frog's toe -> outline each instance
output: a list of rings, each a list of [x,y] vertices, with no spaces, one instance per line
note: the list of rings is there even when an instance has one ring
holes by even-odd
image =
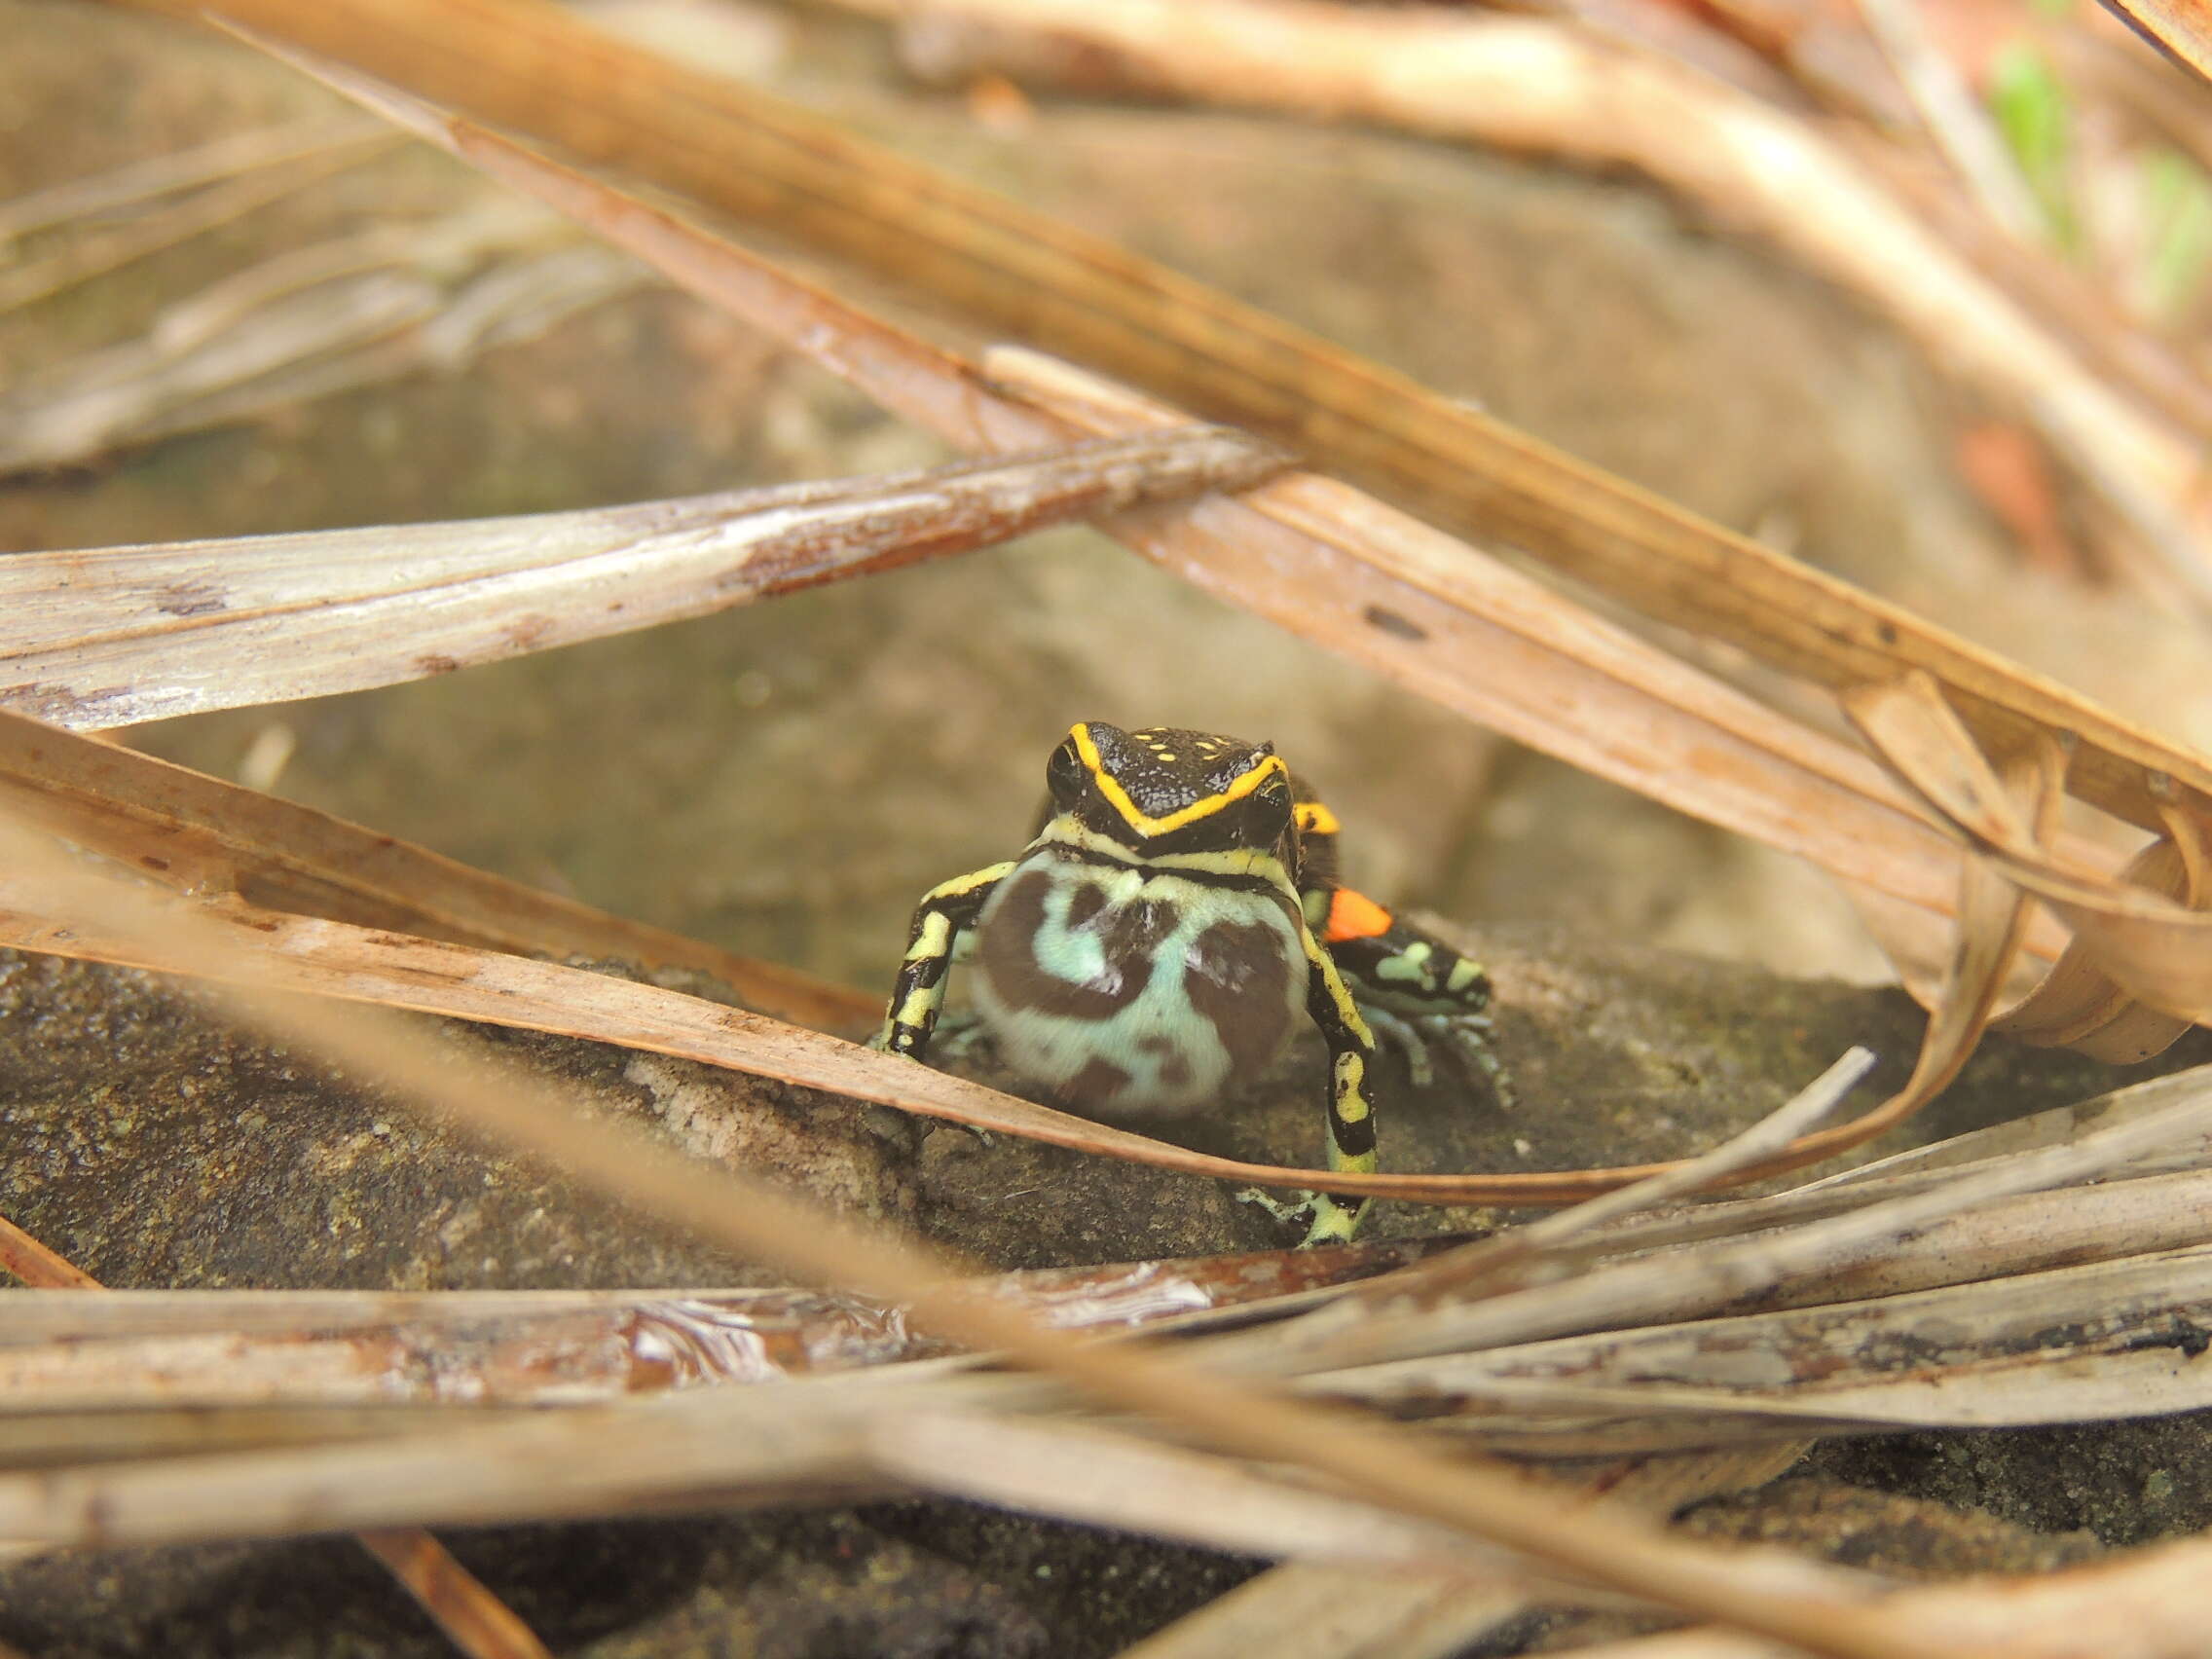
[[[1437,1017],[1432,1023],[1434,1036],[1446,1044],[1465,1070],[1480,1073],[1487,1081],[1500,1110],[1511,1112],[1517,1106],[1517,1094],[1510,1071],[1495,1051],[1493,1040],[1493,1022],[1487,1014],[1461,1014]]]

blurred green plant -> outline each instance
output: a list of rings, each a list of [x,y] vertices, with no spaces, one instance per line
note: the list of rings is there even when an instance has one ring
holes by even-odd
[[[2044,53],[2026,42],[2014,41],[2000,48],[1991,60],[1987,96],[2000,130],[2045,218],[2046,230],[2054,244],[2072,253],[2079,245],[2079,226],[2071,200],[2067,172],[2072,144],[2073,107],[2070,93]]]
[[[2147,313],[2161,321],[2176,319],[2203,293],[2208,274],[2212,274],[2212,179],[2194,160],[2177,151],[2159,147],[2142,157],[2142,184],[2147,224],[2147,265],[2143,276],[2143,295]]]

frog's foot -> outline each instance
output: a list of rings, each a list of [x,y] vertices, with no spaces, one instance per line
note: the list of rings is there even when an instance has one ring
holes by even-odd
[[[1287,1201],[1273,1198],[1260,1188],[1245,1188],[1235,1195],[1237,1201],[1256,1205],[1286,1226],[1304,1229],[1298,1248],[1352,1241],[1369,1204],[1369,1200],[1346,1200],[1331,1195],[1314,1191],[1300,1192]]]
[[[1406,1015],[1374,1006],[1361,1006],[1362,1014],[1380,1039],[1385,1039],[1405,1054],[1413,1087],[1422,1090],[1432,1087],[1436,1079],[1435,1053],[1439,1046],[1452,1056],[1457,1071],[1471,1080],[1478,1072],[1486,1081],[1500,1110],[1511,1112],[1518,1102],[1510,1072],[1493,1047],[1493,1021],[1487,1014],[1451,1013]]]
[[[1379,1039],[1386,1040],[1399,1049],[1407,1062],[1411,1082],[1417,1089],[1426,1090],[1433,1086],[1435,1079],[1434,1065],[1428,1041],[1417,1027],[1415,1021],[1374,1005],[1362,1004],[1359,1012]]]
[[[1489,1014],[1454,1014],[1422,1017],[1415,1022],[1429,1039],[1446,1043],[1464,1072],[1480,1072],[1488,1082],[1499,1110],[1509,1113],[1519,1104],[1511,1073],[1493,1047],[1493,1024]]]

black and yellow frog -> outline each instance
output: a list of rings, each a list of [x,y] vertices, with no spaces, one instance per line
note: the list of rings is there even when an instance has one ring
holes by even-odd
[[[1127,731],[1095,720],[1075,725],[1047,766],[1051,798],[1040,832],[1020,856],[935,887],[919,905],[878,1046],[919,1059],[925,1057],[956,950],[973,965],[972,1001],[1006,1063],[1075,1110],[1105,1117],[1175,1116],[1203,1107],[1233,1083],[1265,1073],[1308,1016],[1328,1045],[1327,1162],[1331,1170],[1366,1172],[1377,1167],[1373,1063],[1378,1026],[1406,1044],[1418,1076],[1428,1073],[1426,1038],[1444,1038],[1490,1076],[1502,1103],[1510,1100],[1504,1073],[1488,1045],[1490,982],[1484,969],[1337,880],[1337,819],[1289,770],[1271,745],[1169,727]],[[1360,1199],[1312,1193],[1276,1212],[1303,1225],[1307,1244],[1350,1238],[1367,1205]]]

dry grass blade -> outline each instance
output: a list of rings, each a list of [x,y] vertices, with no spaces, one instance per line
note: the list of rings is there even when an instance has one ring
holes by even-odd
[[[126,1299],[51,1294],[16,1315],[0,1346],[0,1415],[72,1410],[157,1411],[464,1403],[478,1407],[598,1404],[674,1387],[784,1380],[826,1371],[888,1366],[942,1352],[941,1346],[907,1329],[900,1310],[793,1291],[649,1293],[122,1293]],[[2141,1257],[2200,1244],[2212,1175],[2202,1167],[1999,1199],[1912,1229],[1908,1237],[1857,1238],[1773,1282],[1716,1302],[1708,1297],[1642,1305],[1627,1322],[1638,1325],[1911,1294]],[[1190,1309],[1209,1296],[1215,1309],[1266,1316],[1303,1300],[1299,1293],[1240,1300],[1262,1259],[1233,1258],[1141,1272],[1054,1275],[1051,1289],[1025,1274],[972,1287],[1073,1329],[1190,1328]],[[1399,1253],[1385,1247],[1352,1252],[1329,1265],[1282,1260],[1269,1290],[1385,1266]],[[1969,1338],[1982,1310],[1972,1307],[1945,1341],[1963,1350],[1955,1370],[1982,1361]],[[1506,1345],[1484,1362],[1527,1371],[1527,1345]],[[2155,1346],[2160,1321],[2187,1317],[2171,1306],[2151,1309],[2148,1338]],[[2012,1365],[2025,1350],[2016,1329],[1997,1347]],[[1849,1366],[1823,1366],[1817,1387],[1839,1386]],[[1653,1246],[1634,1236],[1612,1242],[1607,1258]],[[1684,1278],[1695,1276],[1700,1258],[1677,1254]],[[2057,1411],[2046,1393],[2032,1403],[2043,1418]],[[1906,1347],[1928,1361],[1936,1350],[1919,1340]]]
[[[1016,460],[530,517],[250,537],[237,540],[20,554],[0,565],[0,704],[79,730],[385,685],[718,610],[785,592],[1000,542],[1045,526],[1260,481],[1282,463],[1264,444],[1216,427],[1090,443]]]
[[[2198,1247],[1817,1308],[1627,1329],[1306,1377],[1303,1387],[1429,1419],[1455,1412],[1492,1447],[1587,1454],[1712,1446],[1786,1433],[2011,1426],[2166,1414],[2212,1405],[2212,1382],[2194,1361],[2212,1326],[2212,1249]],[[2206,1183],[2197,1181],[2189,1196],[2201,1202]]]
[[[166,307],[143,334],[58,360],[0,390],[0,470],[48,467],[93,460],[116,446],[251,418],[307,399],[429,368],[448,373],[494,345],[537,333],[574,310],[639,285],[645,274],[606,248],[577,244],[556,221],[496,201],[418,225],[377,225],[276,255]]]
[[[1877,1057],[1865,1049],[1852,1049],[1788,1103],[1717,1147],[1670,1170],[1455,1251],[1417,1270],[1393,1275],[1378,1296],[1416,1298],[1470,1294],[1474,1285],[1511,1274],[1516,1268],[1552,1253],[1590,1231],[1639,1210],[1653,1208],[1673,1198],[1718,1184],[1746,1165],[1766,1161],[1837,1107],[1875,1065]]]
[[[1906,810],[1861,755],[1686,666],[1465,543],[1456,541],[1336,481],[1301,472],[1273,481],[1235,502],[1208,503],[1175,527],[1140,526],[1123,537],[1161,567],[1524,742],[1693,815],[1808,859],[1834,874],[1944,915],[1953,911],[1957,863],[1930,846],[1926,822]],[[1067,366],[1019,349],[997,349],[984,361],[992,382],[1091,433],[1171,428],[1187,418]]]
[[[1639,49],[1615,27],[1438,8],[1386,10],[1310,0],[843,0],[861,10],[930,19],[928,55],[941,72],[962,55],[944,39],[964,22],[982,38],[968,66],[1008,72],[1026,85],[1074,60],[1089,93],[1118,74],[1150,96],[1163,90],[1211,105],[1254,107],[1325,120],[1360,119],[1438,137],[1637,169],[1733,228],[1744,227],[1801,265],[1856,293],[1914,336],[1928,352],[2034,424],[2166,560],[2160,583],[2212,607],[2212,569],[2192,504],[2193,453],[2203,427],[2172,423],[2155,401],[2124,396],[2010,292],[2033,253],[2012,240],[1995,270],[1978,270],[1823,129],[1665,54]],[[2030,233],[2039,221],[2007,157],[1951,74],[1936,132],[2015,233]],[[1863,0],[1886,48],[1918,36],[1911,6]],[[1931,80],[1919,56],[1899,57],[1900,76],[1924,109]],[[2106,320],[2104,326],[2142,355],[2156,349]]]
[[[1237,1455],[1303,1465],[1362,1490],[1373,1501],[1509,1546],[1558,1570],[1850,1659],[1961,1659],[1956,1644],[1934,1645],[1803,1564],[1697,1548],[1614,1514],[1571,1507],[1551,1492],[1499,1468],[1469,1462],[1442,1465],[1423,1448],[1345,1416],[1212,1378],[1125,1345],[1090,1346],[1003,1309],[951,1296],[945,1273],[921,1252],[873,1238],[755,1182],[706,1172],[580,1115],[562,1088],[491,1076],[426,1049],[402,1023],[355,1010],[345,1014],[259,989],[231,999],[258,1026],[303,1044],[501,1143],[558,1162],[579,1180],[803,1275],[911,1302],[918,1321],[977,1347],[998,1348],[1106,1404],[1157,1416]],[[7,866],[23,870],[90,924],[141,936],[159,930],[198,959],[198,972],[241,976],[264,987],[257,961],[217,924],[84,871],[40,836],[8,824],[0,832]],[[50,1477],[0,1501],[0,1532],[35,1536],[97,1527],[120,1512],[74,1484]],[[853,1451],[850,1433],[829,1424],[803,1448],[787,1421],[776,1455],[817,1476]],[[396,1493],[397,1459],[369,1456],[356,1472],[361,1490]],[[727,1434],[683,1448],[687,1469],[739,1444],[757,1464],[763,1449]],[[594,1463],[613,1475],[631,1467],[623,1445],[599,1443]],[[165,1496],[186,1502],[204,1490],[198,1474],[176,1477]],[[726,1409],[730,1395],[695,1397]],[[26,1528],[23,1504],[45,1520]]]
[[[870,1376],[861,1387],[814,1384],[497,1417],[474,1411],[393,1432],[371,1442],[126,1459],[0,1475],[0,1521],[31,1539],[146,1545],[315,1530],[403,1514],[441,1524],[485,1523],[597,1513],[649,1514],[682,1506],[751,1507],[907,1495],[934,1491],[1223,1548],[1530,1581],[1525,1564],[1447,1528],[1408,1520],[1353,1496],[1119,1432],[1008,1417],[1064,1398],[1004,1375],[949,1379],[925,1367],[916,1375]],[[1551,1594],[1611,1600],[1578,1585]]]
[[[122,223],[81,232],[71,242],[40,258],[0,264],[0,313],[27,306],[317,184],[336,173],[370,160],[390,147],[390,135],[351,127],[318,143],[279,154],[254,171],[206,188],[179,203]],[[67,194],[65,190],[0,204],[0,225],[12,218],[35,223],[52,211],[54,197]],[[78,186],[82,199],[113,199],[118,192]]]
[[[320,116],[279,127],[255,129],[0,203],[0,242],[68,221],[111,216],[251,169],[282,163],[299,156],[376,135],[382,130],[377,125],[350,116],[336,120]]]
[[[2153,1147],[2197,1146],[2212,1127],[2212,1070],[2200,1068],[2156,1109],[2101,1126],[2077,1140],[1991,1161],[1973,1171],[1800,1226],[1723,1239],[1699,1252],[1660,1252],[1600,1267],[1566,1282],[1517,1290],[1485,1300],[1406,1310],[1357,1298],[1262,1331],[1214,1339],[1208,1347],[1229,1365],[1276,1375],[1450,1353],[1662,1320],[1685,1320],[1727,1309],[1797,1275],[1838,1271],[1893,1249],[1898,1238],[1977,1205],[2111,1173]]]
[[[1118,1659],[1237,1659],[1263,1651],[1272,1659],[1451,1659],[1532,1605],[1526,1590],[1460,1577],[1427,1578],[1404,1571],[1387,1574],[1303,1563],[1275,1567],[1124,1651]],[[1613,1501],[1663,1515],[1701,1497],[1761,1485],[1797,1459],[1801,1446],[1604,1464],[1580,1480]]]
[[[224,1447],[199,1448],[199,1484],[181,1496],[175,1482],[192,1467],[102,1445],[103,1467],[54,1470],[63,1498],[42,1507],[36,1480],[0,1481],[0,1511],[34,1526],[66,1526],[73,1511],[97,1505],[108,1541],[146,1543],[287,1530],[286,1518],[304,1513],[319,1527],[406,1513],[440,1521],[487,1521],[603,1510],[629,1512],[702,1502],[760,1504],[822,1494],[806,1484],[829,1479],[848,1497],[936,1491],[1225,1548],[1524,1577],[1520,1567],[1450,1530],[1222,1461],[1092,1427],[1012,1421],[1004,1415],[1066,1402],[1016,1378],[947,1378],[940,1368],[906,1366],[866,1380],[860,1391],[816,1385],[698,1400],[672,1411],[634,1398],[552,1419],[469,1410],[466,1417],[395,1423],[369,1449],[339,1444],[223,1456]],[[381,1456],[387,1479],[361,1491],[349,1484],[367,1456]],[[800,1449],[794,1457],[774,1445],[788,1424]],[[704,1439],[730,1450],[684,1458]]]
[[[1915,1223],[1907,1239],[1849,1232],[1831,1251],[1795,1259],[1786,1276],[1715,1303],[1697,1297],[1685,1304],[1657,1301],[1623,1316],[1624,1322],[1645,1322],[1902,1292],[2185,1246],[2199,1241],[2203,1171],[2212,1164],[2212,1124],[2121,1153],[2096,1169],[2086,1186],[2072,1182],[2045,1193],[1978,1198],[1970,1212]],[[2023,1160],[2203,1095],[2208,1079],[2201,1068],[2091,1102],[1946,1141],[1862,1171],[1767,1197],[1715,1203],[1620,1224],[1545,1260],[1554,1277],[1595,1263],[1672,1253],[1676,1262],[1695,1264],[1683,1247],[1823,1220],[1886,1200],[1938,1190],[1952,1182],[1995,1175],[2007,1186]]]
[[[2014,237],[2028,241],[2043,232],[2042,214],[1990,120],[1975,101],[1958,68],[1932,38],[1918,10],[1903,0],[1858,0],[1861,13],[1933,138],[1989,216]]]
[[[2202,1652],[2212,1543],[2193,1540],[2137,1552],[2106,1563],[2035,1577],[1985,1579],[1967,1584],[1900,1591],[1894,1602],[1919,1628],[1949,1633],[1960,1641],[1998,1645],[2023,1659],[2068,1659],[2086,1653],[2102,1659],[2192,1659]],[[1711,1630],[1694,1630],[1580,1649],[1583,1659],[1795,1659],[1804,1649]]]
[[[829,1029],[860,1029],[881,1015],[880,1000],[473,869],[422,848],[308,808],[0,710],[0,803],[70,840],[180,891],[235,896],[255,908],[338,919],[508,952],[616,958],[655,967],[686,968],[712,975],[756,1006],[787,1018]]]
[[[2200,0],[2103,0],[2104,5],[2177,63],[2193,71],[2201,80],[2212,80],[2212,21]]]
[[[471,1659],[550,1659],[549,1652],[526,1624],[426,1532],[411,1529],[359,1534],[359,1540]],[[0,1263],[35,1290],[100,1290],[99,1283],[0,1215]]]
[[[645,1403],[528,1413],[487,1422],[484,1413],[461,1413],[360,1440],[202,1453],[0,1473],[0,1534],[55,1544],[110,1548],[420,1525],[464,1525],[649,1512],[675,1505],[764,1506],[805,1493],[830,1501],[887,1495],[894,1485],[871,1469],[864,1446],[866,1411],[833,1409],[829,1402],[771,1402],[752,1390]]]
[[[1835,1194],[1839,1189],[1918,1180],[2000,1158],[2076,1142],[2096,1128],[2134,1120],[2191,1096],[2202,1086],[2201,1067],[2145,1081],[2092,1099],[1995,1124],[1924,1147],[1910,1149],[1805,1184],[1773,1199],[1751,1199],[1750,1203],[1785,1202]],[[2163,1164],[2159,1167],[2194,1166],[2201,1151],[2185,1140],[2173,1143],[2186,1164]],[[2112,1167],[2147,1171],[2149,1164],[2132,1162]],[[1714,1214],[1728,1206],[1707,1206]],[[2212,1141],[2200,1150],[2212,1152]]]
[[[0,1215],[0,1270],[11,1273],[29,1286],[57,1290],[99,1290],[99,1282]]]
[[[1323,464],[1368,480],[1447,522],[1519,542],[1653,615],[1726,641],[1825,685],[1847,686],[1917,666],[1944,682],[1980,733],[2005,745],[2046,731],[2073,733],[2080,744],[2071,784],[2086,798],[2139,824],[2157,822],[2156,775],[2182,789],[2212,795],[2212,764],[1912,615],[1551,450],[1523,433],[1197,283],[875,146],[820,118],[599,35],[568,14],[517,0],[339,0],[306,9],[284,0],[230,0],[218,14],[470,114],[528,131],[862,262],[1041,346],[1098,362],[1207,414],[1280,439]],[[198,12],[180,0],[153,0],[159,11]]]
[[[1301,1492],[1217,1458],[1092,1426],[1015,1420],[996,1415],[925,1409],[886,1416],[869,1442],[880,1466],[921,1488],[1031,1514],[1060,1516],[1117,1529],[1271,1557],[1445,1570],[1525,1583],[1526,1567],[1504,1552],[1474,1549],[1451,1529],[1402,1518],[1339,1492]]]
[[[2200,1069],[2148,1082],[2074,1106],[2054,1109],[1896,1155],[1782,1192],[1758,1198],[1715,1201],[1613,1225],[1582,1248],[1610,1252],[1666,1247],[1826,1217],[1883,1198],[1929,1190],[1957,1176],[1989,1170],[2028,1154],[2074,1143],[2101,1126],[2130,1122],[2196,1096],[2206,1083]],[[2212,1161],[2212,1132],[2199,1136],[2180,1135],[2150,1150],[2139,1149],[2103,1169],[2098,1180],[2197,1169]]]
[[[668,1295],[595,1309],[485,1314],[462,1303],[400,1324],[352,1309],[350,1329],[311,1325],[247,1334],[237,1323],[264,1323],[271,1310],[249,1306],[227,1315],[211,1309],[204,1333],[32,1337],[43,1318],[0,1346],[0,1417],[57,1412],[245,1412],[252,1408],[312,1409],[461,1406],[477,1409],[605,1404],[703,1382],[749,1383],[844,1367],[893,1364],[942,1351],[939,1345],[816,1299],[761,1293],[756,1298]]]
[[[1572,761],[1932,909],[1950,911],[1951,855],[1934,853],[1922,821],[1899,812],[1861,758],[1697,676],[1459,545],[1325,480],[1293,477],[1240,499],[1116,531],[1177,572],[1318,638],[1420,690]],[[541,195],[645,254],[684,283],[786,336],[888,403],[969,447],[1001,447],[1067,428],[980,387],[960,364],[701,234],[459,123],[429,129],[488,170]],[[1002,351],[991,358],[993,376],[1090,431],[1130,431],[1173,424],[1179,418],[1031,356]],[[1991,890],[1970,885],[1972,954],[2003,957]],[[2057,953],[2051,928],[2029,921],[2025,942],[2039,955]],[[1820,1144],[1831,1151],[1895,1120],[1879,1119]],[[1324,571],[1319,580],[1285,582],[1284,571]],[[1949,1032],[1937,1052],[1958,1055]],[[1977,1004],[1954,1003],[1962,1020]],[[1410,635],[1434,649],[1408,649]]]
[[[725,1290],[427,1292],[307,1291],[125,1291],[86,1295],[54,1288],[0,1326],[0,1416],[64,1411],[147,1411],[462,1404],[486,1407],[599,1403],[711,1383],[753,1383],[940,1356],[946,1345],[908,1326],[903,1309],[853,1296],[788,1289]],[[1268,1314],[1327,1288],[1419,1259],[1426,1244],[1388,1242],[1077,1269],[1035,1270],[970,1281],[960,1288],[1061,1329],[1112,1332],[1197,1326]],[[0,1219],[0,1254],[23,1240]],[[66,1284],[64,1263],[37,1282]]]
[[[411,1530],[377,1530],[356,1534],[359,1542],[390,1571],[462,1652],[486,1659],[550,1659],[550,1652],[522,1620],[495,1597],[429,1533]]]
[[[1386,1574],[1303,1563],[1274,1567],[1126,1650],[1117,1659],[1241,1659],[1263,1651],[1272,1659],[1453,1659],[1531,1607],[1534,1599],[1524,1590],[1461,1578],[1430,1578],[1404,1571]],[[1699,1498],[1763,1485],[1798,1459],[1804,1447],[1794,1444],[1674,1457],[1641,1458],[1604,1463],[1576,1476],[1580,1484],[1611,1500],[1663,1516]],[[1587,1604],[1588,1596],[1555,1600],[1547,1590],[1549,1604]]]
[[[298,1407],[279,1406],[215,1410],[51,1412],[0,1419],[0,1471],[36,1471],[80,1465],[236,1454],[288,1448],[402,1440],[414,1435],[446,1432],[463,1424],[469,1428],[539,1415],[538,1408],[397,1412],[386,1407]],[[422,1523],[426,1510],[398,1516],[383,1515],[378,1522]],[[44,1551],[59,1546],[37,1544],[19,1547]]]
[[[1241,1659],[1264,1652],[1272,1659],[1452,1659],[1530,1606],[1529,1597],[1508,1587],[1296,1563],[1272,1568],[1119,1654],[1116,1659]]]

